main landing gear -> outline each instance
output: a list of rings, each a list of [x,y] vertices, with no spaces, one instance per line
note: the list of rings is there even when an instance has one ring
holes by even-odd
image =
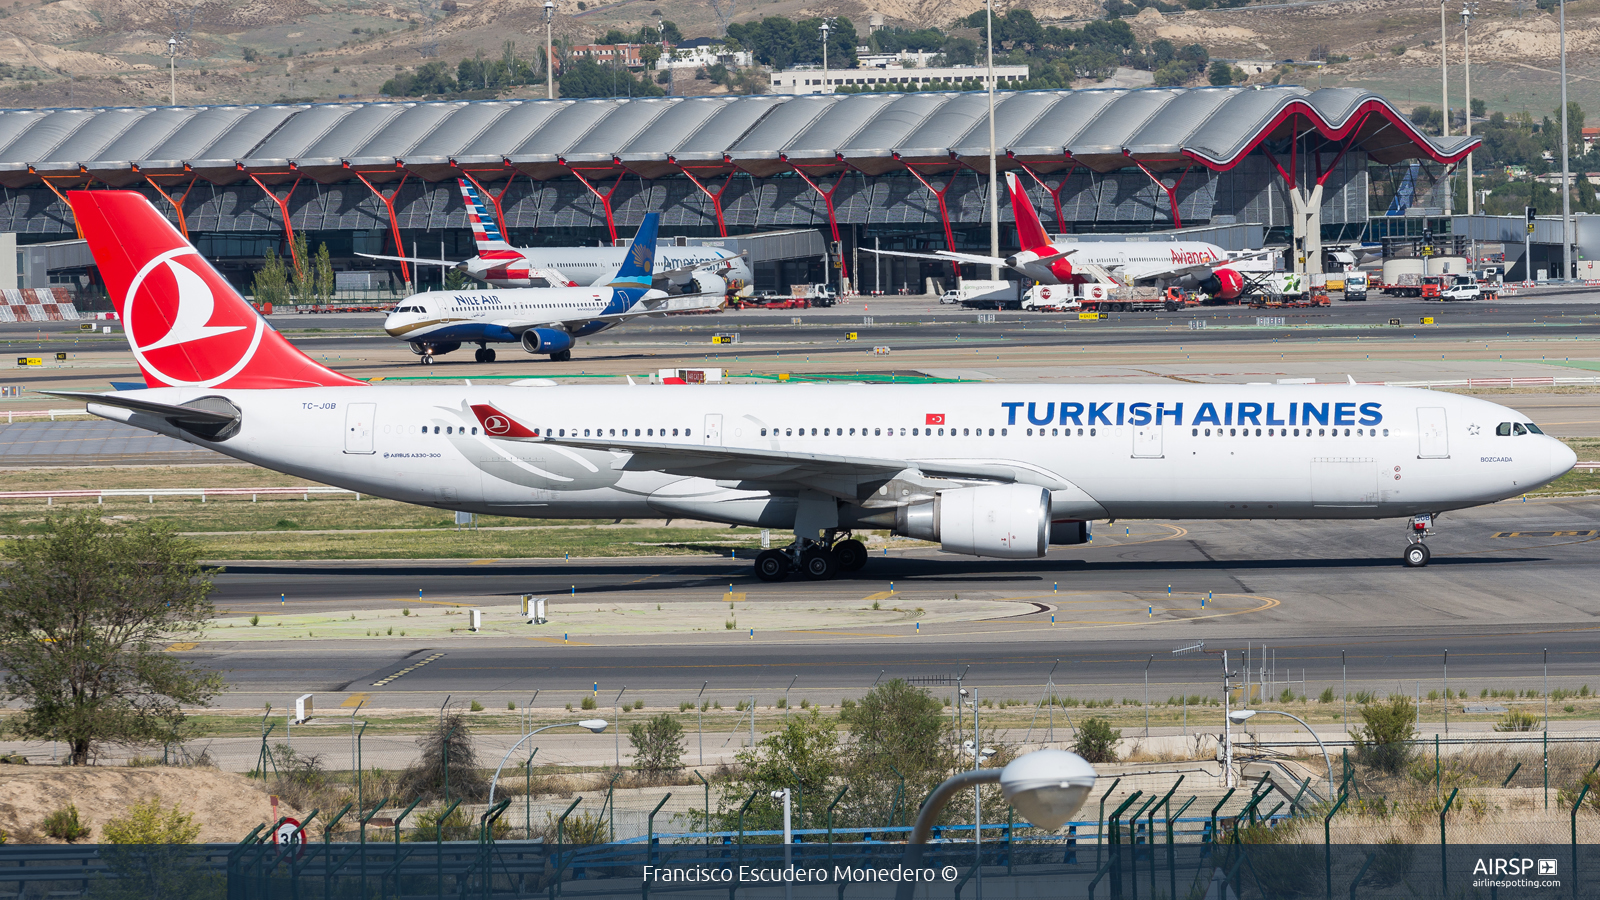
[[[1423,541],[1434,534],[1431,529],[1434,517],[1430,514],[1414,515],[1408,524],[1408,545],[1402,557],[1405,567],[1422,567],[1427,565],[1431,558],[1431,553]]]
[[[480,349],[476,350],[474,354],[475,361],[481,363],[493,363],[496,358],[496,354],[495,350],[484,345],[480,345]]]
[[[819,581],[833,579],[840,571],[851,572],[861,569],[867,563],[867,550],[860,541],[850,537],[840,540],[838,533],[829,531],[823,541],[801,538],[786,548],[765,550],[755,558],[755,574],[759,579],[769,582],[784,581],[793,572],[798,572],[807,579]]]

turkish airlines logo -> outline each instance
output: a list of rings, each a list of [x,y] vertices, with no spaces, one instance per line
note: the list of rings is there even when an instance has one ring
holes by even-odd
[[[224,383],[244,369],[258,349],[265,330],[265,321],[245,304],[237,301],[233,290],[203,261],[192,246],[171,249],[149,260],[132,279],[122,306],[124,323],[132,351],[144,371],[168,385],[206,387]],[[191,264],[184,258],[193,256],[197,264]]]
[[[486,433],[494,435],[501,435],[508,434],[512,428],[510,420],[504,416],[498,415],[491,415],[484,418],[483,422]]]
[[[945,425],[945,414],[934,414],[930,413],[925,415],[925,425]]]

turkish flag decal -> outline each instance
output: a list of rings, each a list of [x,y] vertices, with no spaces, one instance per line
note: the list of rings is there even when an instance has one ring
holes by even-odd
[[[926,415],[925,424],[930,425],[945,425],[945,414],[938,414],[930,413]]]

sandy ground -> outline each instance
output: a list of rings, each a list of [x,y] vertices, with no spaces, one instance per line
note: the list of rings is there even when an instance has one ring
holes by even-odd
[[[164,806],[178,801],[201,827],[200,842],[237,842],[257,824],[271,824],[271,804],[261,785],[242,776],[213,769],[92,767],[79,769],[34,766],[0,765],[0,829],[9,833],[11,842],[20,840],[28,829],[38,830],[44,816],[70,802],[77,806],[80,821],[93,829],[88,840],[98,841],[105,822],[125,815],[133,805],[159,796]],[[283,805],[279,814],[293,816],[297,812]],[[38,842],[59,843],[40,834]]]

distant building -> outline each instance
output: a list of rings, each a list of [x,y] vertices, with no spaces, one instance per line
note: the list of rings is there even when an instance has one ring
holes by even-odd
[[[1597,141],[1600,141],[1600,127],[1583,127],[1581,136],[1583,147],[1583,152],[1587,153],[1592,149]]]
[[[804,66],[773,73],[771,80],[772,93],[797,95],[802,94],[833,93],[843,86],[880,86],[890,89],[894,86],[925,88],[942,83],[957,84],[974,81],[987,86],[988,69],[982,66],[954,66],[931,68],[907,68],[896,65],[847,69],[829,68],[825,85],[821,66]],[[994,70],[998,87],[1002,88],[1027,81],[1030,69],[1025,65],[997,65]]]
[[[729,51],[720,40],[707,37],[691,38],[671,47],[656,64],[655,69],[696,69],[717,64],[734,67],[751,65],[752,57],[750,51]]]
[[[574,60],[588,58],[598,63],[620,65],[630,68],[641,68],[644,64],[641,54],[642,44],[596,44],[594,45],[577,45],[570,48],[569,55]]]

